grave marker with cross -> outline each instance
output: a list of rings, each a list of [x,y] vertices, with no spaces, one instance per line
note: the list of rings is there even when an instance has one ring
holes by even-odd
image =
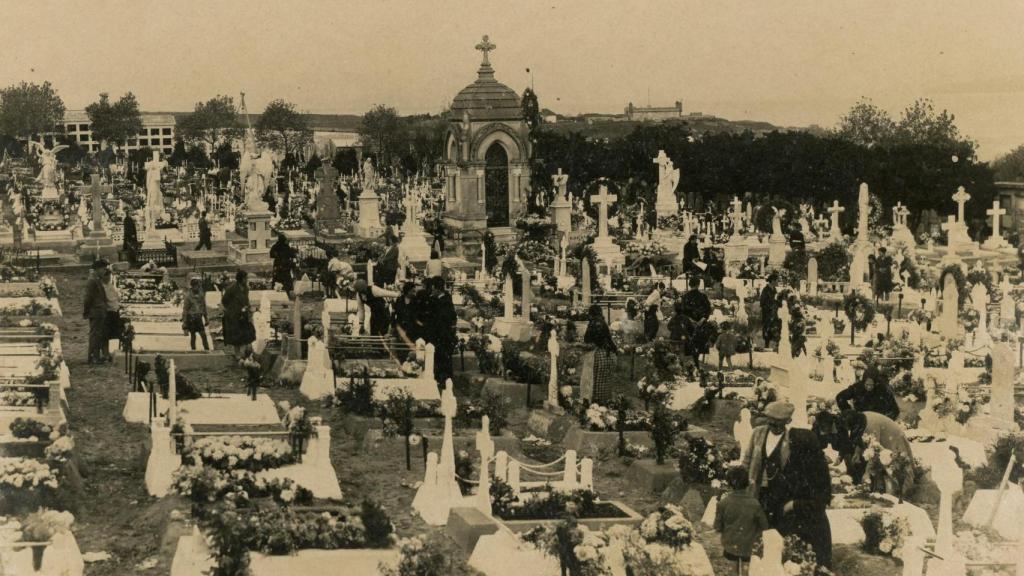
[[[965,209],[964,207],[966,202],[971,199],[970,193],[969,195],[963,186],[959,186],[957,191],[951,198],[957,203],[958,207],[957,221],[960,223],[964,223],[965,219]]]
[[[489,41],[489,35],[484,35],[481,42],[476,45],[475,49],[483,53],[483,58],[482,65],[489,66],[489,52],[494,50],[498,47]]]
[[[1001,236],[1000,217],[1008,212],[1001,207],[998,199],[993,201],[993,205],[991,209],[986,210],[986,214],[992,217],[993,220],[992,225],[994,236]]]
[[[617,196],[608,194],[607,185],[601,184],[599,188],[599,195],[592,195],[590,199],[592,203],[597,203],[599,207],[599,219],[598,238],[608,238],[608,209],[609,205],[617,200]]]
[[[842,234],[839,223],[839,215],[846,210],[844,207],[840,206],[838,200],[834,200],[833,205],[827,209],[830,214],[831,224],[830,235],[834,238],[840,238]]]
[[[102,227],[102,201],[103,197],[111,193],[111,186],[101,184],[100,176],[94,173],[92,176],[90,189],[92,201],[92,225],[90,231],[90,238],[101,239],[107,236]]]

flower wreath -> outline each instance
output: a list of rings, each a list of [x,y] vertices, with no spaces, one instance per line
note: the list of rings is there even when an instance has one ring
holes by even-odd
[[[873,303],[866,297],[857,291],[853,291],[844,296],[843,303],[843,308],[846,315],[850,320],[852,325],[856,330],[861,331],[867,328],[875,317],[875,309]]]

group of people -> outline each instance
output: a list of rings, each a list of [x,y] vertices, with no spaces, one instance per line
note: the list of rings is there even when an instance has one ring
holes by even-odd
[[[121,338],[120,299],[113,278],[113,274],[108,261],[104,259],[98,259],[92,264],[85,288],[83,303],[83,318],[89,321],[88,361],[89,365],[112,363],[112,356],[109,346],[109,341]]]

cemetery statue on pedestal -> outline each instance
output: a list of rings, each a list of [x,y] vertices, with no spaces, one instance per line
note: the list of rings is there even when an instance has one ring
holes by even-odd
[[[869,194],[867,184],[861,183],[858,198],[858,221],[857,236],[853,248],[853,256],[850,267],[850,291],[864,288],[866,292],[870,293],[869,285],[867,281],[869,270],[869,253],[871,246],[868,234],[868,221],[870,213]]]
[[[674,167],[672,160],[665,154],[664,150],[659,150],[658,156],[653,161],[659,168],[659,180],[658,184],[655,209],[658,217],[675,216],[680,208],[675,197],[675,192],[679,182],[680,170]]]
[[[56,200],[60,196],[57,187],[57,160],[56,155],[63,150],[68,148],[67,144],[57,146],[52,149],[46,149],[44,145],[38,142],[30,141],[29,146],[35,149],[39,157],[41,164],[41,169],[36,179],[42,186],[42,200]]]
[[[915,247],[916,243],[913,234],[907,225],[907,218],[910,214],[910,210],[900,202],[898,202],[892,209],[892,216],[893,228],[891,237],[894,242],[900,243],[912,249]]]
[[[252,131],[248,129],[245,141],[245,149],[240,157],[239,170],[242,189],[244,193],[246,210],[252,212],[267,212],[268,204],[264,201],[263,196],[266,190],[267,183],[271,181],[274,170],[273,160],[270,155],[262,152],[256,143],[255,136]]]
[[[787,240],[785,235],[782,230],[781,218],[785,215],[785,210],[781,210],[777,208],[773,208],[772,225],[772,233],[769,239],[769,264],[776,267],[781,266],[785,259],[787,248]]]
[[[156,226],[157,221],[162,218],[164,213],[163,196],[161,190],[161,177],[163,169],[167,167],[167,162],[160,160],[159,151],[154,150],[152,159],[145,163],[146,177],[146,204],[144,213],[145,227],[144,245],[148,244],[147,248],[162,247],[161,238]]]
[[[375,191],[377,186],[377,177],[371,158],[365,158],[362,168],[362,192],[358,198],[359,216],[356,232],[359,237],[366,238],[373,238],[378,236],[383,230],[380,219],[380,200]]]

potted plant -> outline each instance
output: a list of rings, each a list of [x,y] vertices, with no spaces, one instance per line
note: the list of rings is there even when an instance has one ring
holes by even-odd
[[[834,316],[831,321],[835,335],[841,335],[844,331],[846,326],[846,322],[842,317]]]
[[[42,563],[46,547],[56,535],[68,532],[74,521],[73,515],[68,512],[60,512],[43,508],[27,516],[22,528],[22,541],[31,544],[33,568],[37,572],[42,569]]]

